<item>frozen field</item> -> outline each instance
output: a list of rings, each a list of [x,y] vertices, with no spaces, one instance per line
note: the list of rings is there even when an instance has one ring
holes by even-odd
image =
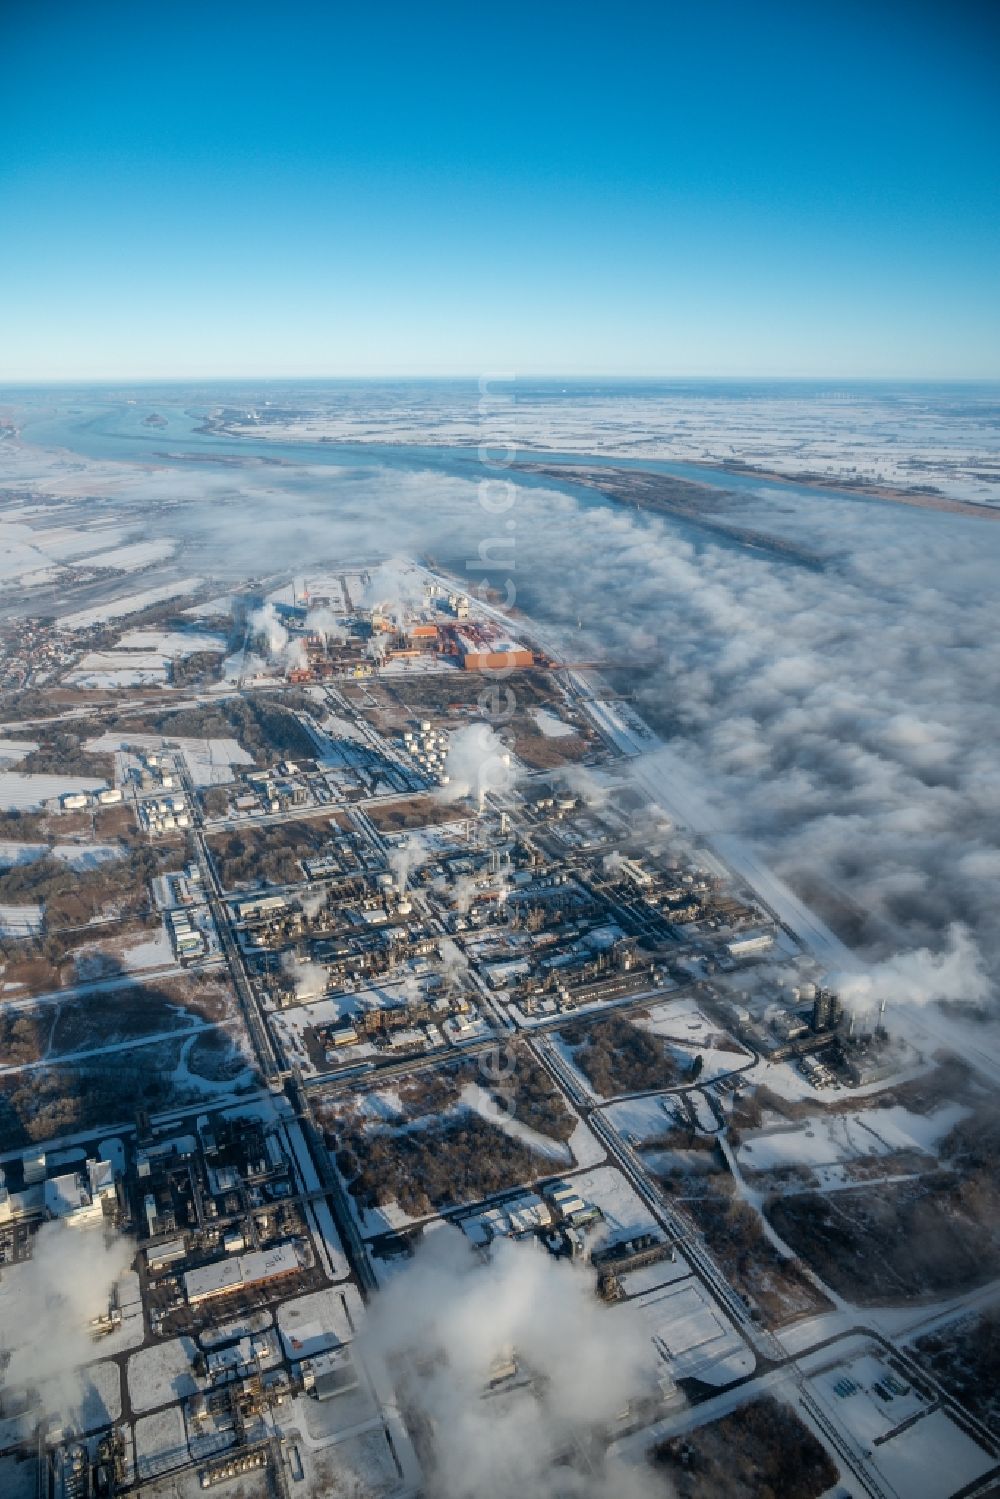
[[[122,849],[115,845],[90,844],[86,845],[64,844],[20,843],[0,840],[0,869],[32,863],[43,857],[58,859],[75,868],[92,868],[109,860],[121,857]]]
[[[67,630],[81,630],[111,620],[122,618],[151,606],[194,591],[200,586],[203,580],[198,577],[188,577],[116,599],[85,609],[61,616],[57,622],[60,627]]]
[[[254,765],[253,758],[232,738],[207,739],[170,737],[170,743],[179,747],[194,782],[198,787],[230,783],[233,779],[232,766]],[[143,751],[158,751],[162,749],[167,736],[155,734],[127,734],[107,733],[87,743],[87,749],[96,752],[120,752],[124,745]]]
[[[45,802],[69,793],[84,791],[92,792],[106,788],[108,783],[104,779],[72,775],[66,776],[5,770],[0,772],[0,808],[24,810],[38,809]]]
[[[171,557],[176,548],[176,543],[166,538],[133,543],[105,551],[86,556],[86,566],[121,571],[135,571]]]
[[[931,1153],[952,1128],[969,1114],[970,1110],[958,1104],[949,1104],[926,1115],[913,1113],[899,1106],[808,1118],[791,1125],[746,1134],[738,1152],[740,1165],[751,1170],[772,1171],[793,1165],[823,1168],[867,1156],[914,1150]]]
[[[628,1315],[641,1319],[643,1328],[673,1379],[695,1378],[703,1383],[721,1387],[753,1372],[757,1362],[733,1327],[716,1308],[700,1283],[689,1280],[675,1285],[665,1285],[641,1295],[627,1306]]]
[[[43,923],[43,908],[36,904],[12,904],[10,905],[0,905],[0,934],[15,937],[29,936],[41,930]]]

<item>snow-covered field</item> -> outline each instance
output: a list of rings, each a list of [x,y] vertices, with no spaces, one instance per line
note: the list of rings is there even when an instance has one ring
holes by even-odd
[[[889,1391],[884,1381],[892,1372],[882,1358],[871,1352],[823,1370],[808,1378],[808,1388],[829,1418],[846,1431],[898,1499],[946,1499],[984,1476],[996,1461],[953,1422],[945,1410],[936,1408],[911,1387],[904,1393]],[[889,1394],[887,1399],[875,1386]]]
[[[132,1404],[136,1411],[145,1411],[195,1393],[204,1387],[203,1382],[193,1373],[192,1362],[198,1350],[192,1338],[183,1337],[155,1344],[132,1355],[127,1366],[128,1387]]]
[[[136,1467],[140,1478],[146,1479],[188,1462],[188,1450],[182,1411],[180,1405],[173,1405],[153,1415],[141,1417],[135,1424]]]
[[[60,628],[67,630],[81,630],[107,621],[125,617],[151,606],[194,591],[204,581],[199,577],[187,577],[167,583],[61,616],[57,622]]]
[[[632,1317],[639,1320],[673,1379],[696,1378],[706,1384],[722,1387],[754,1371],[756,1359],[730,1323],[724,1317],[700,1283],[687,1279],[643,1293],[623,1310]]]
[[[226,645],[225,637],[204,631],[159,631],[138,628],[125,632],[114,647],[116,652],[148,651],[168,659],[181,658],[196,652],[224,652]]]
[[[0,906],[0,934],[7,936],[22,937],[31,935],[41,930],[43,919],[43,908],[36,904],[10,904]]]
[[[232,766],[253,765],[253,758],[233,738],[206,739],[172,737],[169,742],[181,750],[195,786],[206,786],[229,783],[233,780]],[[166,736],[154,734],[127,734],[107,733],[87,743],[87,749],[96,752],[119,752],[125,745],[143,751],[160,751],[166,741]]]
[[[162,656],[148,652],[120,653],[113,651],[88,653],[66,679],[75,685],[99,688],[113,688],[164,683],[167,678],[167,665]]]
[[[69,793],[105,789],[108,783],[104,779],[74,775],[67,776],[6,770],[0,772],[0,808],[24,810],[38,809],[45,802]]]
[[[947,1104],[928,1114],[916,1114],[900,1106],[811,1117],[798,1122],[746,1133],[736,1155],[742,1168],[759,1171],[772,1171],[798,1164],[814,1169],[834,1166],[863,1157],[911,1150],[932,1153],[940,1142],[971,1111],[959,1104]]]
[[[311,1293],[282,1303],[277,1312],[277,1323],[287,1357],[296,1361],[341,1344],[347,1344],[353,1339],[355,1329],[364,1315],[359,1292],[351,1283],[340,1286]]]
[[[782,391],[706,382],[703,391],[666,384],[656,391],[534,391],[518,386],[513,432],[521,449],[714,465],[736,463],[787,477],[812,476],[830,483],[867,483],[905,490],[932,485],[948,496],[989,505],[1000,505],[1000,435],[989,419],[990,400],[909,390],[857,389]],[[476,395],[457,390],[429,405],[425,390],[393,391],[390,398],[376,392],[363,408],[315,408],[290,418],[274,419],[261,412],[253,426],[240,430],[257,439],[394,443],[475,446],[482,442],[483,418]]]
[[[122,1409],[121,1375],[118,1365],[114,1361],[107,1360],[88,1366],[82,1376],[83,1395],[78,1419],[83,1430],[97,1430],[120,1418]]]
[[[745,1067],[751,1059],[750,1053],[733,1041],[730,1046],[718,1044],[729,1039],[721,1034],[718,1027],[705,1017],[691,999],[682,1000],[651,1006],[648,1019],[638,1017],[635,1023],[666,1042],[669,1051],[682,1069],[690,1065],[696,1056],[702,1057],[701,1082],[706,1083]]]
[[[532,717],[541,733],[546,737],[556,738],[565,737],[572,737],[576,732],[572,725],[566,723],[550,710],[536,706],[530,710]]]
[[[176,543],[167,538],[138,542],[118,547],[111,550],[86,556],[86,566],[91,567],[111,569],[118,571],[135,571],[171,557],[176,549]]]
[[[633,1238],[644,1233],[658,1232],[655,1220],[622,1173],[615,1166],[599,1166],[573,1175],[570,1179],[572,1185],[585,1200],[599,1206],[603,1212],[606,1242],[611,1243]]]
[[[0,767],[16,765],[28,754],[38,747],[35,741],[9,739],[0,739]]]
[[[116,845],[98,844],[68,844],[20,843],[0,840],[0,869],[33,863],[43,857],[59,859],[74,868],[91,868],[122,856],[122,849]]]
[[[122,951],[122,963],[129,972],[136,972],[168,966],[174,962],[173,948],[165,929],[161,928],[155,935]]]

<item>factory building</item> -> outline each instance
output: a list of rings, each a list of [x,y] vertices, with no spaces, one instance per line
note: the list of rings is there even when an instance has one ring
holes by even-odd
[[[463,669],[475,670],[507,671],[533,666],[534,657],[531,651],[488,625],[467,623],[460,629],[456,629],[454,635],[455,644]]]
[[[185,1273],[184,1283],[187,1300],[191,1306],[254,1287],[263,1286],[275,1280],[300,1272],[302,1268],[294,1244],[282,1243],[270,1248],[231,1256]]]
[[[764,932],[737,937],[726,943],[726,949],[730,957],[736,959],[755,955],[770,949],[775,942],[772,934]]]
[[[359,1379],[350,1351],[345,1347],[339,1347],[301,1361],[301,1371],[304,1390],[320,1401],[331,1399],[358,1389]]]

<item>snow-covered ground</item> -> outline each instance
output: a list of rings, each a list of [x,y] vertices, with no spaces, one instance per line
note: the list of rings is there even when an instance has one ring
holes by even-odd
[[[0,869],[29,864],[43,857],[49,857],[60,860],[73,868],[88,869],[122,856],[122,850],[118,845],[98,844],[68,844],[20,843],[9,841],[0,841]]]
[[[106,601],[94,606],[60,616],[57,623],[60,628],[67,630],[82,630],[107,621],[126,617],[154,605],[195,591],[203,581],[200,577],[186,577],[116,599]]]
[[[900,1106],[810,1117],[790,1124],[744,1133],[737,1155],[740,1165],[749,1170],[772,1171],[796,1164],[810,1166],[814,1171],[867,1156],[914,1150],[931,1154],[951,1129],[971,1112],[966,1107],[952,1102],[928,1114],[916,1114]],[[834,1173],[832,1180],[841,1181],[843,1173]]]
[[[462,1088],[461,1099],[463,1105],[531,1150],[552,1162],[555,1167],[568,1167],[573,1165],[573,1156],[569,1146],[540,1133],[498,1107],[493,1098],[473,1081]]]
[[[136,1464],[139,1477],[145,1479],[186,1463],[189,1456],[181,1405],[171,1405],[155,1414],[141,1417],[135,1423]]]
[[[845,1362],[824,1368],[807,1377],[807,1387],[829,1420],[848,1433],[857,1451],[863,1453],[895,1499],[946,1499],[989,1472],[996,1460],[953,1422],[949,1415],[909,1387],[904,1394],[885,1385],[885,1378],[893,1373],[881,1356],[869,1351]],[[815,1358],[806,1362],[806,1369],[818,1362]]]
[[[702,1058],[701,1082],[706,1083],[746,1066],[752,1055],[734,1042],[723,1046],[718,1043],[729,1039],[721,1034],[718,1027],[703,1015],[692,999],[681,1000],[650,1006],[649,1018],[636,1017],[636,1024],[665,1041],[672,1056],[682,1069],[688,1067],[697,1055]]]
[[[170,743],[177,746],[182,754],[195,785],[204,786],[227,783],[233,780],[232,767],[253,765],[253,758],[232,738],[205,739],[170,736]],[[86,749],[97,752],[121,751],[124,745],[143,751],[158,751],[162,749],[167,736],[152,734],[128,734],[106,733],[87,743]]]
[[[106,788],[108,783],[104,779],[74,775],[60,775],[2,770],[0,774],[0,808],[7,809],[30,810],[40,808],[43,803],[69,793],[84,791],[92,792]]]
[[[311,1293],[282,1303],[277,1312],[277,1323],[286,1355],[295,1362],[340,1344],[347,1344],[353,1339],[364,1315],[360,1294],[352,1283],[346,1283],[340,1286]]]
[[[517,387],[515,437],[521,449],[713,465],[735,463],[790,477],[812,475],[828,482],[867,483],[904,489],[933,485],[945,495],[989,505],[1000,503],[1000,437],[989,419],[989,403],[932,391],[846,388],[830,391],[775,391],[729,383],[699,392],[665,385],[658,391],[567,390],[538,393]],[[242,430],[257,439],[425,444],[475,447],[483,441],[483,419],[477,396],[456,391],[428,406],[425,392],[375,393],[364,409],[321,407],[277,420],[263,413],[254,425]]]
[[[125,652],[151,652],[168,659],[181,658],[197,652],[224,652],[226,645],[225,637],[203,631],[161,631],[138,628],[128,631],[121,636],[114,649],[116,653]]]
[[[43,922],[43,907],[36,904],[0,904],[0,935],[19,937],[29,936],[41,930]]]
[[[604,1111],[617,1133],[625,1137],[631,1134],[641,1141],[664,1135],[677,1126],[672,1111],[675,1105],[669,1097],[654,1096],[626,1100],[609,1105]]]
[[[134,1410],[142,1412],[184,1398],[203,1389],[206,1383],[193,1372],[193,1361],[198,1348],[192,1338],[182,1337],[151,1345],[132,1355],[128,1361],[127,1370],[129,1393]]]
[[[36,741],[8,739],[0,739],[0,768],[16,765],[28,754],[39,746]]]
[[[722,1314],[700,1282],[688,1279],[644,1292],[621,1311],[640,1323],[672,1379],[695,1378],[707,1385],[722,1387],[753,1373],[757,1360],[732,1325]]]
[[[88,653],[66,679],[79,686],[102,687],[120,687],[164,683],[167,678],[167,663],[161,655],[149,652],[120,652],[112,650]]]
[[[176,542],[168,538],[137,542],[114,548],[108,551],[86,555],[86,566],[121,571],[135,571],[170,558],[176,549]]]
[[[537,727],[544,736],[553,738],[572,737],[576,732],[572,725],[566,723],[550,710],[539,707],[534,707],[530,711]]]
[[[575,1173],[570,1179],[572,1185],[584,1200],[595,1204],[601,1208],[604,1221],[603,1227],[606,1243],[612,1243],[630,1239],[645,1233],[659,1233],[658,1226],[647,1208],[621,1172],[614,1166],[606,1165]]]
[[[125,968],[132,973],[171,965],[174,961],[173,947],[165,929],[161,927],[154,935],[124,950],[121,955],[121,960]]]
[[[187,607],[182,611],[184,615],[196,618],[208,618],[227,615],[231,613],[232,603],[232,595],[224,594],[215,598]]]

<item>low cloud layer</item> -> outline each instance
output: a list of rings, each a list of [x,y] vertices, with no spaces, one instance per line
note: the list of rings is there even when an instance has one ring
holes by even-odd
[[[827,561],[819,571],[707,534],[685,523],[535,485],[521,489],[502,522],[482,508],[475,480],[428,466],[348,466],[329,451],[323,464],[306,449],[293,465],[221,471],[193,465],[150,473],[116,468],[114,493],[126,501],[142,500],[152,526],[181,539],[201,567],[235,578],[284,567],[302,573],[304,562],[431,554],[460,571],[503,533],[502,562],[469,574],[474,583],[516,584],[518,604],[565,638],[573,657],[641,658],[637,705],[667,740],[682,777],[711,812],[713,828],[744,835],[875,963],[909,952],[947,953],[951,925],[963,923],[991,973],[1000,961],[1000,775],[994,747],[1000,738],[1000,524],[895,504],[762,486],[745,491],[734,514],[742,524],[801,544]],[[391,561],[373,573],[370,602],[391,602],[412,584]],[[71,481],[90,494],[104,478],[83,473]]]

